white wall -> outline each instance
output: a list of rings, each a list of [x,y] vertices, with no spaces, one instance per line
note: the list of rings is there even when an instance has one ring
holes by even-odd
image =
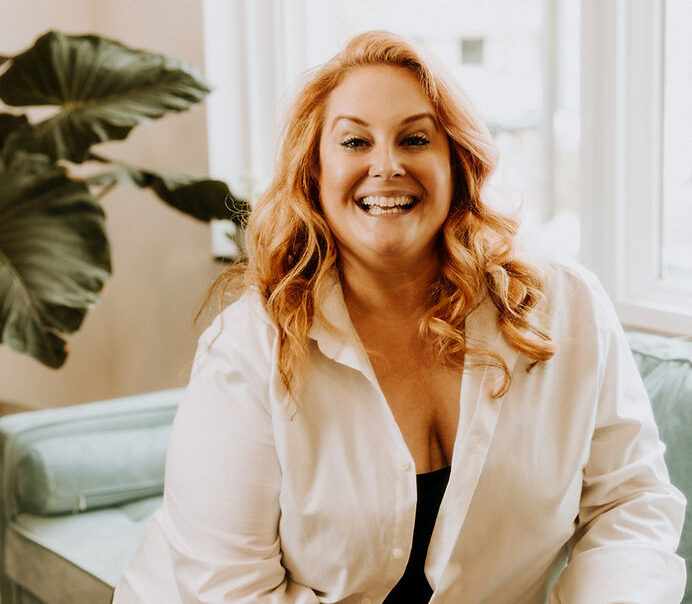
[[[101,303],[88,315],[80,331],[69,338],[70,355],[64,367],[56,371],[47,368],[0,345],[0,399],[42,406],[59,406],[183,385],[186,381],[198,334],[192,323],[194,311],[220,267],[212,261],[208,227],[167,207],[150,193],[122,186],[103,199],[111,241],[114,275],[104,291]],[[0,54],[13,54],[28,47],[39,34],[54,28],[70,33],[99,33],[136,47],[171,54],[203,69],[202,6],[198,0],[149,0],[145,2],[130,0],[5,0],[12,10],[3,10],[0,25]],[[204,106],[137,127],[127,141],[102,146],[102,153],[148,168],[207,174],[206,126]]]

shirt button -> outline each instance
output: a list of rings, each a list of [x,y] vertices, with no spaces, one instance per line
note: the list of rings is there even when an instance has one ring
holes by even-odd
[[[404,555],[404,551],[400,548],[394,548],[392,552],[392,556],[396,559],[402,559]]]
[[[407,460],[403,460],[400,465],[400,467],[402,471],[406,471],[410,470],[411,466],[411,462]]]
[[[372,604],[372,599],[368,597],[364,597],[361,601],[361,604]]]

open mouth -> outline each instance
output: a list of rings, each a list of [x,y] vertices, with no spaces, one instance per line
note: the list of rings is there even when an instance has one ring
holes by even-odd
[[[356,202],[363,211],[370,215],[401,214],[411,209],[418,203],[419,199],[414,196],[405,195],[403,196],[367,196],[357,199]]]

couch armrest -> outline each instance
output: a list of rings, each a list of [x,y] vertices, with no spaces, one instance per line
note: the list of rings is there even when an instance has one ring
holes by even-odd
[[[182,395],[182,389],[168,390],[75,406],[21,413],[0,418],[0,471],[2,475],[0,495],[0,521],[5,522],[23,509],[22,504],[29,503],[30,512],[51,513],[80,510],[80,500],[72,498],[68,504],[69,510],[64,510],[67,494],[47,496],[45,492],[38,493],[34,484],[27,477],[26,471],[32,472],[46,480],[45,488],[50,488],[50,478],[64,478],[70,461],[75,461],[79,446],[84,446],[83,452],[93,458],[81,460],[87,463],[98,464],[98,456],[93,455],[99,441],[98,434],[104,434],[103,442],[112,449],[122,435],[122,447],[130,447],[133,432],[150,428],[153,433],[163,433],[171,422]],[[163,459],[157,459],[165,454],[165,442],[163,447],[151,447],[151,454],[158,456],[153,462],[160,467],[160,490],[163,483]],[[61,449],[60,443],[74,443],[64,460],[56,459],[54,454]],[[101,493],[100,505],[108,505],[114,501],[112,493],[110,500]],[[142,497],[152,493],[152,484],[142,491]],[[117,471],[117,459],[112,455],[110,459]],[[97,476],[97,468],[93,468],[92,476]]]

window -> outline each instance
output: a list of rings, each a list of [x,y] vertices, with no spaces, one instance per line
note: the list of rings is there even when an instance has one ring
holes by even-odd
[[[461,63],[464,65],[483,65],[484,49],[484,42],[483,38],[466,38],[461,40]]]
[[[661,277],[666,281],[692,281],[692,109],[692,44],[689,39],[692,28],[692,2],[676,0],[667,2],[664,9],[663,109],[662,129],[663,143],[662,147],[663,170],[662,195],[663,204],[662,253]]]
[[[521,206],[524,239],[538,248],[578,258],[599,275],[614,301],[625,325],[692,336],[692,115],[688,109],[692,91],[692,4],[687,0],[609,0],[513,0],[437,0],[422,7],[416,0],[205,0],[207,72],[216,90],[208,101],[211,172],[227,180],[239,194],[254,197],[267,182],[281,109],[303,71],[326,60],[354,34],[371,29],[390,29],[420,42],[448,68],[483,113],[500,148],[501,162],[489,186],[495,202],[510,210]]]
[[[578,198],[579,98],[578,56],[579,16],[571,0],[518,0],[509,4],[504,0],[437,0],[422,10],[417,0],[238,0],[205,0],[207,72],[216,90],[208,102],[211,169],[215,176],[226,178],[239,193],[253,196],[266,182],[271,170],[271,155],[280,105],[291,91],[300,72],[329,58],[348,39],[360,32],[373,29],[390,29],[417,40],[439,59],[456,78],[486,118],[500,150],[501,161],[489,189],[496,202],[509,210],[521,209],[523,223],[530,240],[575,256],[578,248],[577,211]],[[549,230],[542,225],[552,220]]]
[[[687,33],[692,25],[691,12],[687,0],[603,3],[597,0],[582,0],[584,37],[591,44],[583,46],[583,137],[582,141],[583,189],[581,208],[584,262],[598,273],[615,302],[621,318],[627,326],[692,336],[692,275],[689,270],[692,220],[690,176],[692,164],[689,107],[691,72],[692,41]]]

